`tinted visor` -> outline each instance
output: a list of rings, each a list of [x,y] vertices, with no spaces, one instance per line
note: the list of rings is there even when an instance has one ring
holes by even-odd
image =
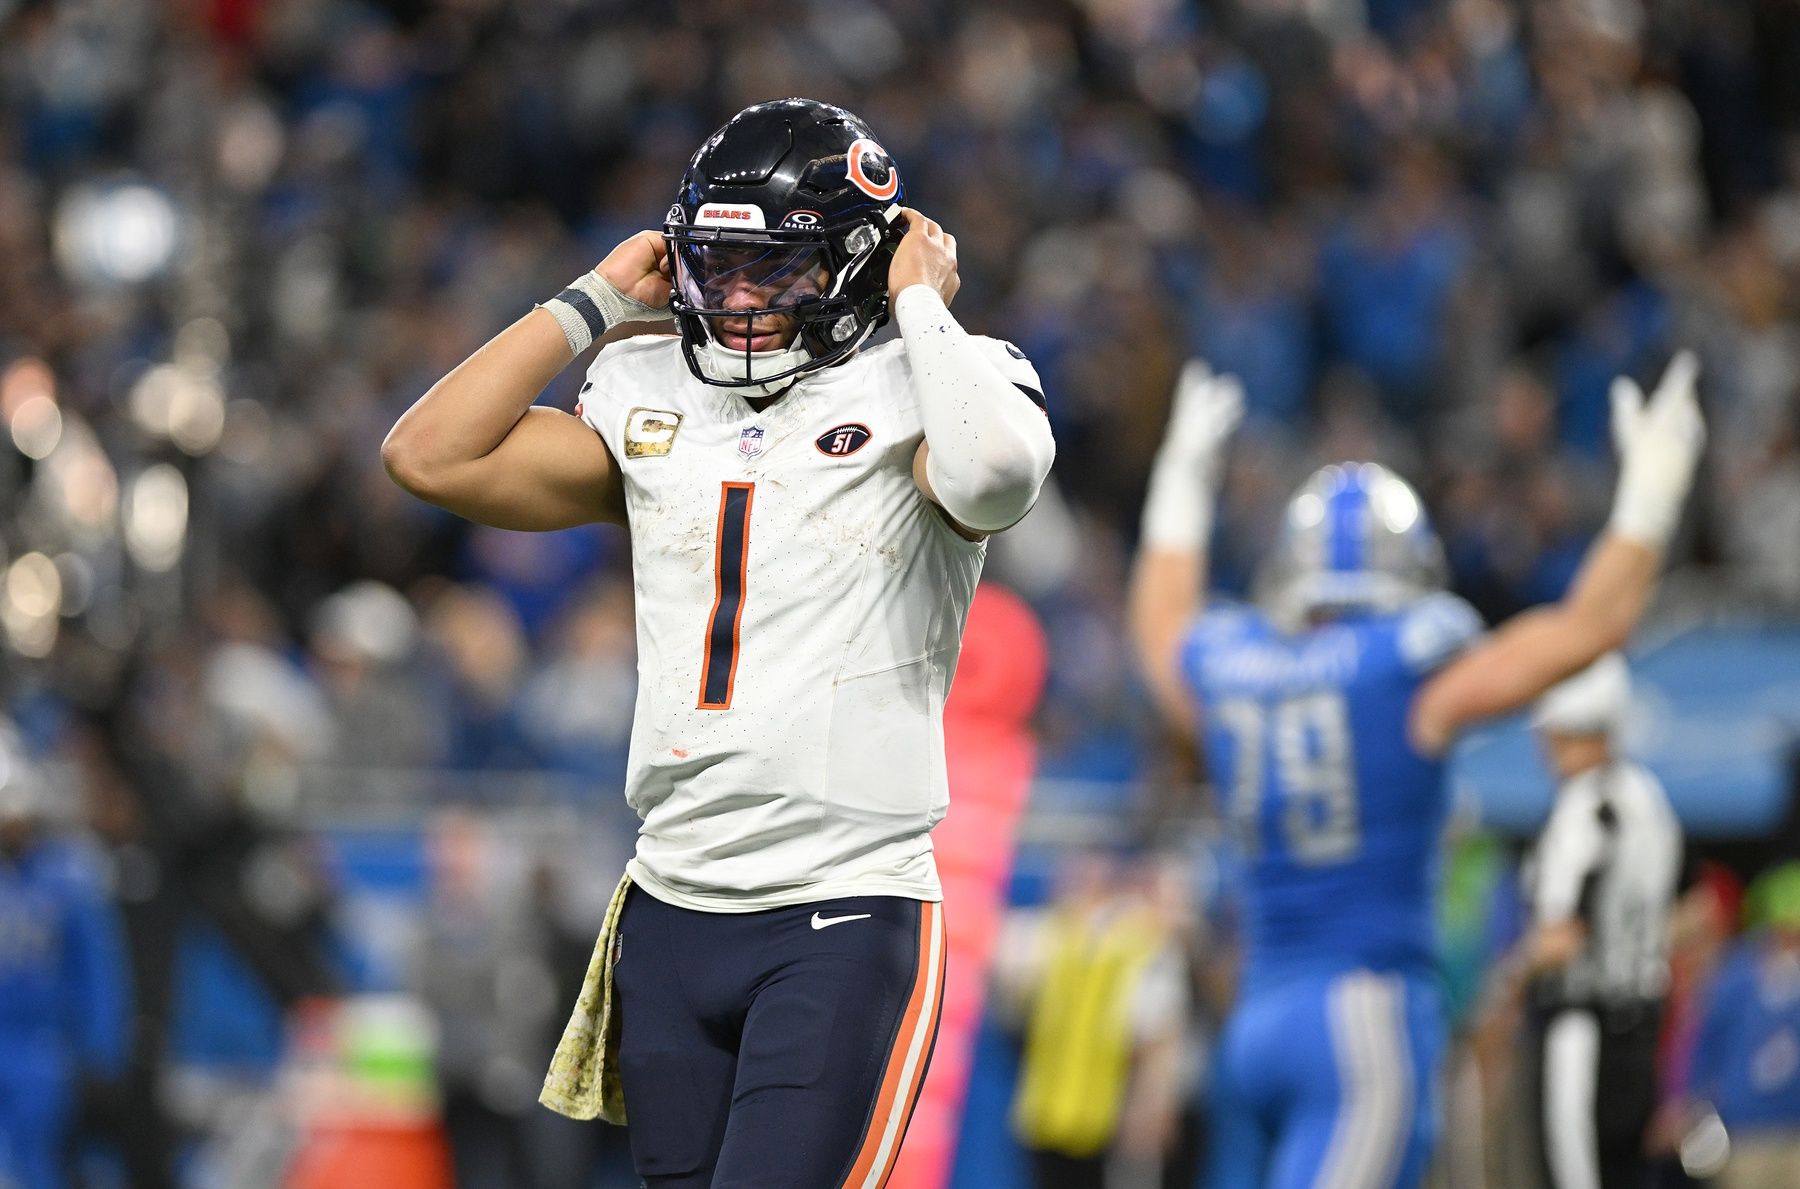
[[[822,244],[786,242],[674,238],[676,284],[685,303],[698,310],[784,309],[823,295],[829,283],[830,271]]]

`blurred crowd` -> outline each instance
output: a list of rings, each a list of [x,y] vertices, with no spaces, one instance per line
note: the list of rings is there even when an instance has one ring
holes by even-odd
[[[742,105],[795,93],[843,103],[868,118],[900,165],[910,199],[959,236],[964,324],[1018,342],[1042,372],[1061,451],[1051,490],[1025,525],[995,542],[988,571],[1026,596],[1049,628],[1052,678],[1039,723],[1046,776],[1123,782],[1166,767],[1118,635],[1125,559],[1176,369],[1195,354],[1243,379],[1251,413],[1225,481],[1214,581],[1242,595],[1288,490],[1311,465],[1348,456],[1384,460],[1420,484],[1448,546],[1456,587],[1492,619],[1559,594],[1606,509],[1609,380],[1652,376],[1679,343],[1702,353],[1711,460],[1675,562],[1701,577],[1675,590],[1791,614],[1800,602],[1800,7],[1781,0],[992,0],[680,0],[652,6],[612,0],[0,0],[0,424],[0,699],[111,853],[152,1028],[133,1043],[152,1053],[170,1026],[171,930],[195,913],[290,1007],[346,981],[328,932],[330,880],[297,820],[321,805],[336,811],[423,800],[403,773],[547,773],[539,803],[580,810],[619,848],[631,832],[618,796],[636,681],[625,538],[615,529],[528,536],[474,528],[408,498],[382,474],[377,446],[402,410],[473,347],[663,212],[692,149]],[[548,872],[514,879],[515,899],[568,897]],[[455,798],[481,804],[493,783],[471,778]],[[573,372],[543,398],[572,405]]]
[[[231,640],[298,657],[343,738],[325,746],[358,763],[570,764],[614,771],[629,660],[621,540],[612,532],[520,537],[471,528],[407,498],[382,476],[376,445],[402,409],[477,343],[662,212],[691,149],[740,105],[795,91],[843,102],[868,117],[901,164],[909,195],[961,236],[964,322],[1020,343],[1043,373],[1061,448],[1056,492],[990,564],[1049,616],[1058,650],[1047,722],[1058,772],[1106,777],[1134,767],[1136,702],[1114,632],[1122,562],[1176,367],[1193,354],[1243,378],[1253,416],[1227,482],[1216,581],[1242,593],[1286,490],[1319,459],[1379,457],[1420,483],[1448,541],[1458,588],[1492,618],[1558,593],[1605,510],[1608,382],[1619,372],[1651,377],[1675,343],[1702,351],[1714,457],[1681,557],[1705,565],[1713,591],[1761,606],[1800,607],[1800,342],[1791,321],[1800,271],[1800,12],[1777,0],[1719,6],[1690,0],[1311,0],[806,3],[449,2],[16,0],[0,8],[0,406],[17,448],[4,459],[7,642],[63,701],[111,704],[141,657]],[[394,669],[430,655],[429,697],[479,725],[457,730],[383,690]],[[412,605],[358,618],[325,602],[356,582],[384,582]],[[544,399],[572,402],[571,372]]]

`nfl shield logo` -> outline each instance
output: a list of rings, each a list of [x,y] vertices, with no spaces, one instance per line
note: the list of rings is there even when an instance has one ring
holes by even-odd
[[[738,451],[743,458],[748,460],[760,454],[763,448],[764,430],[758,426],[746,427],[741,431],[738,446]]]

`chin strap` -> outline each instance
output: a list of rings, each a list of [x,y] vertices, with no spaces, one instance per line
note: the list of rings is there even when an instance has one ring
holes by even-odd
[[[776,351],[750,353],[728,350],[709,339],[696,353],[700,369],[708,378],[735,389],[742,395],[756,397],[773,395],[785,390],[800,379],[800,375],[781,375],[810,361],[812,357],[804,348],[795,346]],[[780,379],[764,382],[749,379],[756,371],[779,375]]]

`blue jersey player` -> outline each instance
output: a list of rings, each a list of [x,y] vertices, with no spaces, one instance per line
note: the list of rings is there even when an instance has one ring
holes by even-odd
[[[1650,595],[1703,443],[1693,356],[1679,354],[1648,401],[1628,378],[1615,382],[1613,427],[1622,467],[1611,518],[1563,601],[1516,617],[1486,637],[1469,605],[1444,591],[1443,555],[1414,490],[1386,468],[1367,462],[1324,467],[1291,498],[1280,537],[1259,578],[1256,607],[1204,610],[1205,549],[1222,446],[1242,412],[1237,382],[1189,364],[1152,475],[1131,596],[1131,631],[1160,708],[1184,727],[1196,721],[1241,858],[1246,960],[1238,1004],[1222,1040],[1214,1090],[1213,1187],[1373,1189],[1421,1184],[1436,1134],[1436,1078],[1447,1030],[1434,970],[1431,888],[1446,801],[1443,753],[1464,726],[1522,706],[1627,639]]]

